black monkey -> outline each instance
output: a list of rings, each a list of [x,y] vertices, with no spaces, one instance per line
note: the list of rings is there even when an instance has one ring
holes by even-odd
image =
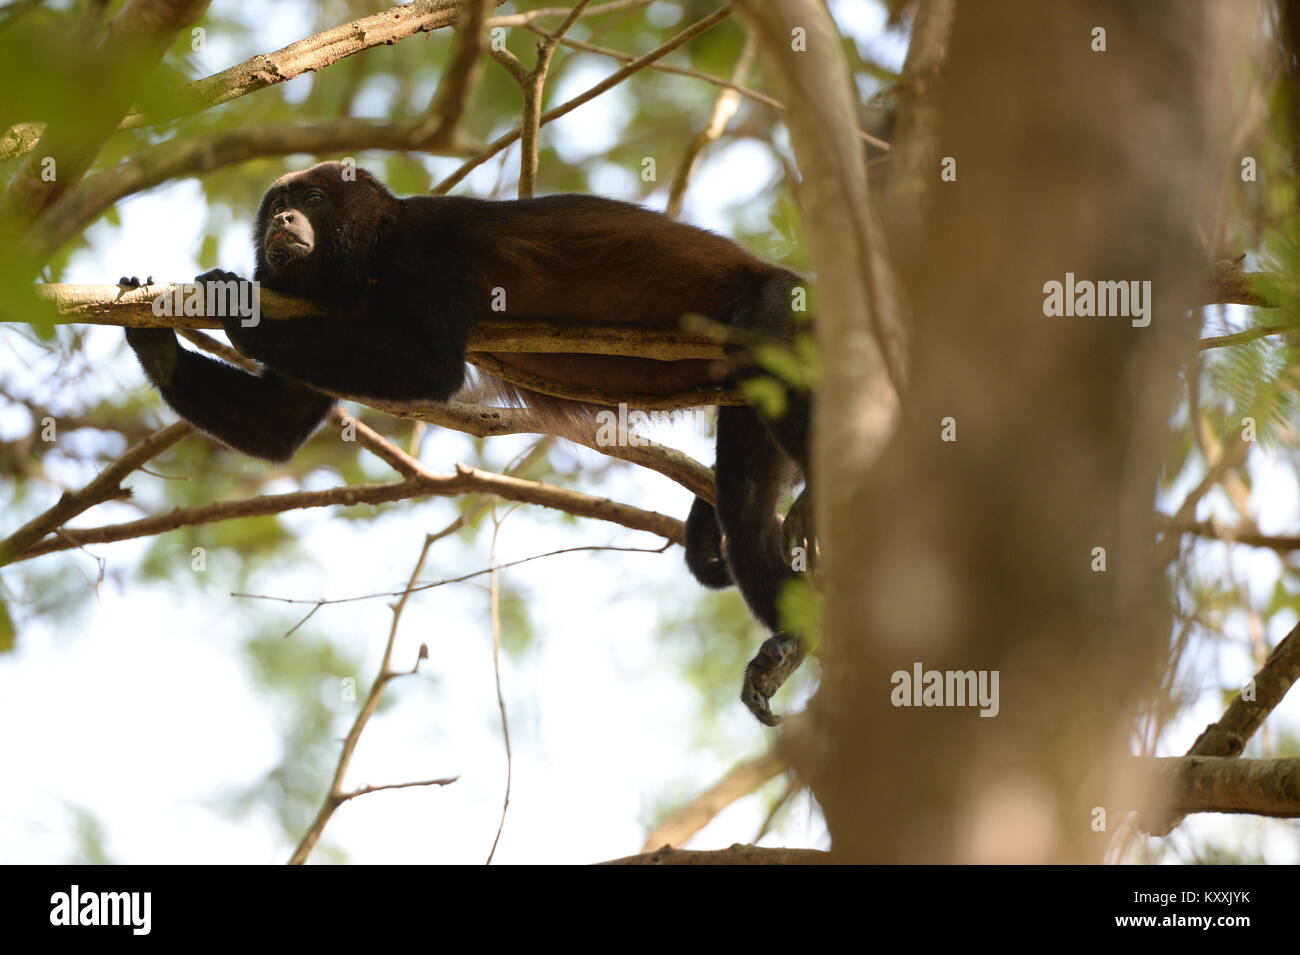
[[[474,321],[496,315],[574,324],[622,323],[677,328],[683,314],[702,314],[741,330],[745,340],[789,341],[796,329],[790,301],[799,276],[759,259],[728,239],[632,204],[585,195],[559,195],[506,202],[457,197],[396,197],[372,175],[343,163],[325,163],[279,178],[264,195],[257,215],[255,280],[270,290],[301,296],[323,306],[319,317],[246,323],[237,315],[222,320],[235,349],[266,366],[256,375],[180,346],[170,328],[128,328],[125,335],[149,378],[176,413],[236,450],[273,461],[288,460],[324,419],[336,400],[323,392],[388,401],[447,400],[464,384],[466,347]],[[807,479],[810,394],[788,388],[786,414],[771,421],[747,405],[719,408],[716,461],[717,508],[697,498],[686,524],[686,562],[699,581],[712,588],[735,582],[755,616],[774,633],[747,668],[742,699],[762,722],[776,723],[767,701],[804,658],[801,641],[780,631],[776,596],[793,576],[777,506],[801,474]],[[492,357],[529,378],[644,399],[699,387],[733,384],[757,373],[742,345],[729,346],[727,379],[720,381],[716,362],[588,355],[496,354]],[[216,269],[197,278],[200,283],[244,281]]]

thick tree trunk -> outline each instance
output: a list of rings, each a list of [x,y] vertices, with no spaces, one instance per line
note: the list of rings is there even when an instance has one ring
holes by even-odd
[[[1226,5],[1195,2],[1003,2],[958,5],[939,97],[938,156],[955,160],[955,182],[930,169],[928,216],[899,271],[911,310],[911,363],[897,436],[874,466],[855,446],[843,457],[823,443],[816,488],[835,509],[820,522],[827,565],[823,686],[808,718],[791,727],[791,752],[824,807],[839,859],[882,862],[1062,862],[1099,860],[1119,819],[1101,814],[1125,780],[1134,708],[1152,692],[1169,632],[1166,589],[1153,555],[1153,501],[1181,361],[1192,353],[1207,259],[1197,233],[1213,182],[1214,91],[1221,88],[1233,36]],[[892,676],[919,663],[926,669],[998,673],[998,715],[983,719],[976,708],[894,706]],[[1135,281],[1149,316],[1048,317],[1044,283],[1070,281]],[[832,336],[818,412],[821,437],[878,414],[866,388],[843,385],[851,370]],[[873,325],[860,313],[833,318],[830,332]],[[791,125],[801,165],[818,144],[804,139],[792,114]],[[815,5],[780,0],[779,6],[813,18]],[[814,255],[830,241],[809,224]],[[846,300],[823,288],[823,304],[838,309]],[[841,281],[818,257],[821,283]]]

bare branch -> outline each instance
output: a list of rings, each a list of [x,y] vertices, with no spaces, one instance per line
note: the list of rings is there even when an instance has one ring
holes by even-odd
[[[608,861],[600,864],[605,865],[822,865],[831,863],[831,853],[819,850],[791,848],[772,848],[735,844],[729,848],[716,850],[687,850],[665,847],[655,851]]]
[[[1227,347],[1246,343],[1277,334],[1295,331],[1295,329],[1288,326],[1278,325],[1261,325],[1238,332],[1216,336],[1212,336],[1201,339],[1199,343],[1200,350],[1204,351],[1222,347]]]
[[[482,53],[487,46],[486,39],[487,34],[486,19],[488,12],[496,6],[498,0],[466,0],[464,14],[457,20],[453,54],[442,76],[425,118],[425,124],[416,131],[416,138],[433,145],[452,147],[468,101],[478,82],[482,69]]]
[[[459,528],[463,520],[459,518],[441,532],[426,535],[418,558],[409,576],[406,588],[393,608],[393,618],[377,676],[344,741],[329,789],[313,822],[296,848],[289,861],[291,865],[305,863],[335,810],[347,800],[379,790],[421,785],[447,785],[457,777],[418,783],[393,784],[375,787],[364,786],[349,793],[343,790],[343,780],[362,732],[378,707],[388,683],[399,676],[412,675],[418,670],[419,659],[410,671],[394,671],[392,667],[393,648],[403,612],[409,600],[412,588],[420,576],[431,545]]]
[[[788,109],[784,103],[773,97],[735,82],[696,70],[671,64],[651,63],[650,69],[694,78],[736,92],[741,96],[780,111]],[[559,42],[565,46],[630,63],[636,59],[637,55],[566,37]],[[865,142],[885,152],[889,152],[892,145],[858,128],[857,134]],[[528,29],[540,34],[545,33],[540,27],[530,25]]]
[[[1234,760],[1243,752],[1248,741],[1300,677],[1300,623],[1274,649],[1261,668],[1216,723],[1207,726],[1188,751],[1187,757],[1221,757],[1225,760],[1203,763],[1209,775],[1201,779],[1196,770],[1178,771],[1173,775],[1187,788],[1169,802],[1175,813],[1143,820],[1142,830],[1154,835],[1168,835],[1181,821],[1183,813],[1202,811],[1238,811],[1269,815],[1300,815],[1300,760],[1270,761]],[[1288,783],[1285,771],[1277,775],[1255,769],[1242,770],[1243,776],[1234,778],[1233,770],[1216,764],[1230,760],[1237,763],[1292,763]],[[1272,784],[1279,779],[1289,795],[1292,812],[1271,812],[1279,807],[1280,791]],[[1191,794],[1220,801],[1212,808],[1198,808]],[[1241,806],[1252,798],[1262,796],[1266,801],[1251,808],[1224,808],[1228,806]]]
[[[478,323],[470,340],[470,350],[501,353],[560,354],[580,353],[640,357],[661,360],[722,359],[724,351],[717,338],[703,333],[612,324],[608,326],[559,324],[531,321],[489,321]],[[131,327],[156,327],[220,329],[220,319],[203,316],[155,316],[151,307],[156,297],[174,295],[176,285],[160,283],[124,293],[114,285],[39,284],[35,288],[39,296],[54,303],[60,314],[56,324],[82,323]],[[274,320],[319,317],[321,305],[261,288],[259,318]],[[23,322],[23,317],[8,312],[0,313],[0,322]]]
[[[1285,818],[1300,818],[1300,759],[1237,759],[1222,757],[1190,755],[1186,757],[1157,759],[1158,792],[1171,793],[1170,804],[1178,814],[1207,813],[1228,813]]]
[[[518,195],[521,199],[533,196],[538,168],[538,142],[545,82],[551,61],[559,42],[581,15],[590,0],[578,0],[560,26],[545,35],[538,47],[535,65],[523,85],[523,105],[521,121],[521,150]]]
[[[1200,521],[1177,525],[1170,520],[1170,526],[1179,533],[1189,534],[1230,544],[1238,544],[1272,550],[1283,556],[1291,552],[1300,551],[1300,535],[1281,535],[1263,534],[1250,527],[1220,527],[1210,521]]]
[[[454,24],[463,0],[416,0],[326,30],[270,53],[258,54],[225,70],[188,84],[178,98],[180,106],[165,114],[148,114],[132,111],[120,122],[119,129],[138,128],[196,113],[311,72],[320,70],[344,58],[371,48],[392,44],[420,33],[433,31]],[[0,160],[12,158],[31,149],[42,127],[38,124],[19,124],[0,137]],[[496,6],[506,0],[491,0]]]
[[[619,502],[555,486],[492,473],[460,465],[454,475],[434,475],[415,462],[420,477],[396,483],[342,486],[320,491],[301,491],[224,501],[207,505],[174,509],[167,513],[124,523],[91,528],[63,528],[56,538],[47,538],[11,555],[12,563],[79,546],[150,536],[184,526],[194,526],[242,517],[271,515],[293,510],[341,505],[378,504],[430,496],[456,496],[468,493],[487,493],[505,499],[538,505],[653,533],[674,543],[682,543],[684,530],[681,520]]]
[[[716,99],[708,121],[705,126],[694,138],[680,161],[672,182],[665,212],[675,218],[680,215],[686,190],[692,173],[702,152],[712,143],[719,139],[739,107],[740,96],[736,85],[744,80],[752,64],[756,48],[752,37],[748,36],[731,74],[731,85],[720,93]]]
[[[677,34],[667,42],[635,60],[583,93],[541,115],[539,126],[557,119],[607,91],[664,56],[726,19],[730,12],[730,7],[723,7]],[[444,194],[460,182],[473,170],[521,138],[522,126],[494,140],[485,150],[468,160],[431,190],[436,194]]]
[[[885,203],[884,220],[895,242],[908,246],[916,242],[923,220],[935,166],[939,121],[939,108],[936,93],[955,10],[955,0],[921,0],[916,7],[911,40],[903,70],[895,87],[896,123],[891,138],[895,147],[890,161],[891,169]]]
[[[194,430],[187,422],[177,422],[151,435],[127,450],[80,490],[63,494],[56,505],[29,521],[0,543],[0,566],[26,558],[30,548],[43,538],[60,530],[66,522],[94,506],[105,501],[128,496],[130,492],[121,487],[121,480]],[[77,545],[64,539],[58,549]]]
[[[1196,509],[1200,501],[1229,471],[1243,465],[1249,452],[1250,444],[1236,434],[1224,448],[1218,460],[1213,462],[1202,479],[1187,495],[1176,511],[1169,519],[1169,527],[1176,529],[1192,524]],[[1165,534],[1156,547],[1156,557],[1158,564],[1162,566],[1170,561],[1177,555],[1180,544],[1180,534],[1170,531]]]
[[[790,768],[789,760],[773,751],[735,765],[723,778],[658,824],[646,838],[642,851],[648,853],[665,846],[680,847],[700,831],[725,808]]]
[[[520,13],[496,16],[488,20],[489,27],[508,26],[526,26],[532,29],[535,21],[539,19],[567,16],[571,13],[571,7],[557,7],[537,9]],[[581,16],[585,18],[639,6],[649,5],[655,0],[612,0],[609,2],[588,7]]]

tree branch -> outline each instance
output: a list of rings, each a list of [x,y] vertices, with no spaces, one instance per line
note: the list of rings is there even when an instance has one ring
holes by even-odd
[[[730,84],[716,98],[708,121],[688,146],[673,177],[665,210],[667,214],[675,218],[680,215],[687,186],[701,154],[712,143],[719,139],[739,107],[740,95],[737,87],[745,78],[752,64],[756,48],[752,37],[748,36],[732,71]]]
[[[343,790],[343,780],[361,734],[378,707],[387,684],[399,676],[414,675],[427,653],[425,645],[410,671],[396,671],[392,669],[392,657],[396,636],[403,612],[425,563],[429,550],[434,543],[459,529],[464,518],[458,518],[437,534],[426,534],[419,556],[411,572],[405,589],[393,609],[393,618],[377,676],[344,741],[329,789],[314,820],[289,859],[290,866],[304,864],[315,846],[334,812],[346,801],[376,791],[414,786],[446,785],[455,781],[456,777],[414,783],[392,784],[380,786],[363,786],[351,792]]]
[[[464,15],[457,20],[452,57],[441,77],[423,124],[415,133],[416,138],[430,144],[452,148],[468,101],[480,78],[482,67],[482,54],[487,45],[487,14],[499,0],[466,0]]]
[[[642,851],[648,853],[665,846],[680,847],[701,830],[728,806],[790,768],[789,760],[773,751],[737,764],[723,778],[658,824],[646,838]]]
[[[651,329],[629,325],[591,325],[553,324],[535,321],[488,320],[477,324],[470,340],[470,351],[541,354],[594,354],[650,358],[658,360],[719,359],[724,355],[721,343],[711,335],[667,329]],[[35,286],[38,296],[53,303],[59,312],[54,324],[76,323],[130,327],[155,327],[221,329],[220,319],[203,316],[154,316],[151,305],[156,297],[173,295],[176,285],[161,283],[123,293],[116,285],[47,284]],[[277,320],[314,317],[321,315],[321,305],[261,288],[259,318]],[[27,319],[7,312],[0,314],[0,322],[22,322]]]
[[[508,408],[471,404],[454,400],[444,403],[429,402],[416,405],[401,405],[370,401],[368,405],[378,411],[395,417],[430,423],[481,438],[503,435],[527,433],[557,436],[605,455],[656,471],[675,481],[696,495],[712,503],[715,495],[713,470],[677,449],[650,441],[639,445],[601,444],[591,428],[571,427],[528,408]],[[261,367],[229,346],[197,330],[184,328],[178,333],[202,349],[251,372],[255,372]],[[334,421],[338,426],[346,412],[336,409]]]
[[[687,850],[665,847],[652,852],[621,858],[598,864],[605,865],[822,865],[831,863],[831,853],[819,850],[791,848],[769,848],[750,845],[735,844],[726,849],[712,850]]]
[[[392,44],[420,33],[433,31],[454,24],[463,0],[416,0],[326,30],[269,53],[258,54],[232,67],[188,84],[181,91],[176,108],[164,114],[146,114],[133,110],[124,117],[117,128],[123,130],[141,127],[172,120],[220,105],[256,91],[291,80],[306,73],[320,70],[344,58],[371,48]],[[16,124],[0,137],[0,160],[16,157],[31,149],[43,127],[39,124]],[[496,6],[506,0],[490,0]]]
[[[725,6],[677,34],[667,42],[633,61],[578,96],[541,114],[539,126],[559,118],[600,95],[722,21],[730,15],[730,8]],[[496,139],[483,151],[467,160],[460,167],[431,190],[435,194],[444,194],[460,182],[473,170],[521,138],[522,126]]]
[[[1225,759],[1204,762],[1205,769],[1181,770],[1174,774],[1179,782],[1189,787],[1187,792],[1225,800],[1232,787],[1225,788],[1224,780],[1236,778],[1242,800],[1252,795],[1267,797],[1267,802],[1258,812],[1264,815],[1300,815],[1300,760],[1259,761],[1232,760],[1243,752],[1248,741],[1300,676],[1300,623],[1274,649],[1262,667],[1216,723],[1208,725],[1188,751],[1187,757],[1220,757]],[[1143,830],[1153,835],[1166,835],[1178,825],[1184,813],[1199,811],[1254,812],[1251,808],[1189,808],[1191,797],[1184,794],[1170,802],[1175,812],[1171,815],[1149,818],[1139,823]],[[1238,763],[1292,763],[1289,784],[1284,770],[1278,778],[1257,767],[1241,771],[1241,777],[1232,777],[1233,770],[1219,764],[1234,761]],[[1295,811],[1284,813],[1264,811],[1278,806],[1277,800],[1288,792],[1292,798],[1291,805]],[[1226,806],[1239,806],[1239,802],[1222,802]]]
[[[99,38],[74,54],[74,59],[97,83],[95,109],[81,111],[76,123],[67,122],[44,128],[29,154],[11,180],[3,204],[5,216],[18,224],[32,221],[59,196],[80,181],[129,108],[135,92],[153,72],[177,33],[201,17],[209,0],[129,0],[118,11]],[[47,176],[47,167],[59,170],[57,176]]]
[[[419,477],[395,483],[341,486],[321,491],[301,491],[223,501],[201,506],[174,509],[166,513],[124,523],[90,528],[62,528],[57,534],[12,553],[9,562],[20,562],[50,553],[89,545],[150,536],[185,526],[196,526],[235,518],[276,514],[288,511],[338,505],[380,504],[431,496],[456,496],[468,493],[487,493],[508,500],[539,505],[584,517],[589,517],[656,534],[674,543],[683,543],[684,524],[675,518],[615,501],[551,485],[495,474],[459,464],[455,475],[434,475],[417,462]]]
[[[94,506],[105,501],[129,496],[130,491],[121,487],[121,481],[132,472],[193,431],[192,426],[182,421],[161,429],[130,448],[105,468],[79,491],[64,493],[54,506],[26,523],[0,543],[0,566],[27,558],[27,552],[41,539],[59,530],[66,522]],[[66,547],[77,546],[69,541],[63,541]]]
[[[537,49],[537,56],[533,70],[521,82],[523,105],[521,120],[521,149],[518,193],[519,199],[533,196],[538,168],[538,142],[545,82],[551,61],[559,42],[582,14],[590,0],[577,0],[572,9],[561,24],[555,30],[545,34]]]

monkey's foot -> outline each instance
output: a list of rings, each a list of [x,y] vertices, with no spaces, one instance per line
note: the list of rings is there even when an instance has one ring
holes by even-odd
[[[799,638],[786,634],[778,633],[766,640],[756,655],[747,666],[741,694],[741,699],[759,721],[770,727],[781,723],[781,718],[772,713],[768,701],[800,666],[807,653],[807,648]]]

